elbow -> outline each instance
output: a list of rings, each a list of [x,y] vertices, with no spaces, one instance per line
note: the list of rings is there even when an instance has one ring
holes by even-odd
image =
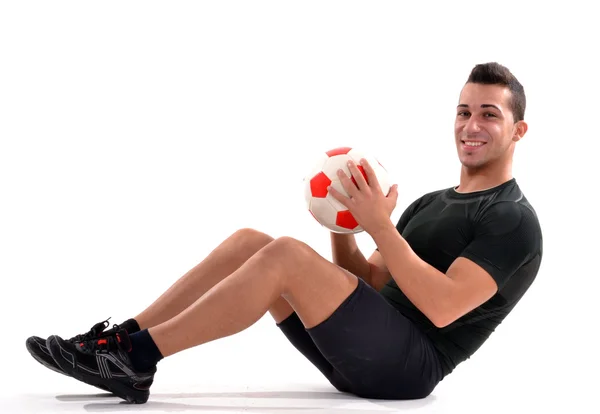
[[[451,324],[454,321],[452,321],[448,319],[443,319],[439,318],[441,319],[431,319],[431,321],[435,327],[440,328],[440,329],[445,327]]]
[[[430,320],[436,328],[444,328],[454,322],[457,318],[452,313],[445,310],[440,310],[431,315]]]

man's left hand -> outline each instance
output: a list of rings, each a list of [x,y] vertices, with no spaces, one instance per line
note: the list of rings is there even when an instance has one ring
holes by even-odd
[[[394,184],[387,195],[383,193],[374,171],[370,164],[365,159],[361,159],[361,165],[366,174],[366,179],[360,171],[357,165],[352,161],[349,162],[348,167],[356,183],[342,170],[338,170],[338,176],[342,184],[349,196],[346,196],[330,186],[328,190],[332,196],[347,208],[362,228],[372,236],[379,231],[389,227],[391,223],[390,216],[396,206],[398,195],[397,184]]]

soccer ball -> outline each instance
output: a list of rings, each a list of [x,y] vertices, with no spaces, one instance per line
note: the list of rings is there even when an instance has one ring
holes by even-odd
[[[308,174],[304,178],[304,195],[307,208],[317,222],[334,233],[349,234],[355,234],[364,231],[347,208],[331,195],[327,189],[330,185],[344,195],[348,195],[337,175],[338,169],[342,169],[352,180],[356,184],[347,165],[348,160],[353,160],[366,179],[366,174],[359,164],[361,159],[365,158],[374,170],[383,193],[387,195],[390,189],[389,177],[387,172],[377,159],[354,148],[346,147],[339,147],[318,155]]]

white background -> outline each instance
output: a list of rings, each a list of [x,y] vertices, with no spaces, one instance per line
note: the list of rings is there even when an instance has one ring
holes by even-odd
[[[409,409],[421,412],[498,412],[570,407],[579,413],[593,411],[592,398],[598,390],[597,325],[597,212],[598,72],[598,29],[589,3],[477,2],[235,1],[124,2],[6,1],[0,3],[0,252],[2,336],[0,346],[3,370],[0,403],[14,410],[78,410],[90,401],[60,402],[55,395],[95,393],[94,389],[47,370],[31,359],[24,346],[27,336],[58,334],[70,337],[109,317],[114,324],[133,317],[237,228],[254,227],[275,236],[289,235],[306,242],[329,259],[329,234],[306,213],[301,180],[316,153],[338,146],[356,146],[376,154],[399,184],[400,196],[394,222],[408,204],[422,193],[458,184],[459,166],[453,139],[453,119],[460,90],[474,64],[496,60],[510,68],[526,88],[529,132],[516,148],[514,175],[539,215],[544,231],[544,259],[538,278],[527,295],[480,351],[442,382],[426,402],[370,403],[369,409]],[[243,333],[181,353],[161,362],[152,393],[213,390],[332,390],[316,370],[292,348],[267,316]],[[298,406],[361,411],[361,402],[331,400],[300,401]],[[270,401],[244,398],[232,403],[256,413]],[[366,234],[357,237],[367,256],[375,246]],[[229,404],[224,396],[210,400],[215,409]],[[201,409],[202,398],[180,409]],[[167,402],[154,410],[176,409]],[[283,398],[273,405],[292,404]]]

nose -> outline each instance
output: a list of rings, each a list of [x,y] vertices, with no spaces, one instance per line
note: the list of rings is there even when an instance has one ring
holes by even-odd
[[[477,133],[481,131],[481,130],[477,122],[476,118],[472,116],[469,119],[464,127],[465,132],[468,134]]]

